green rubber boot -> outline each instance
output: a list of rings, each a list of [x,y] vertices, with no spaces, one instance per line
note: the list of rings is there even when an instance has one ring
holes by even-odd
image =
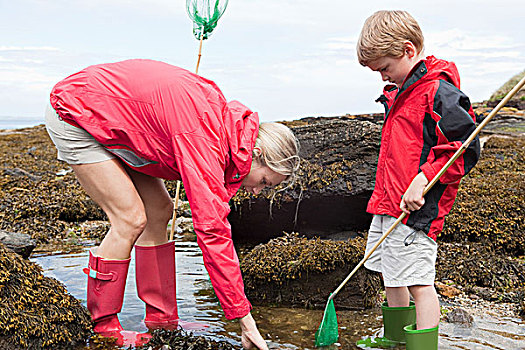
[[[401,343],[405,343],[405,333],[403,329],[405,326],[410,325],[416,322],[416,311],[414,302],[410,301],[409,307],[388,307],[388,303],[384,302],[382,305],[382,309],[384,329],[384,338]]]
[[[417,330],[416,327],[416,323],[404,327],[405,338],[406,340],[406,350],[438,350],[438,330],[439,326],[434,328]]]

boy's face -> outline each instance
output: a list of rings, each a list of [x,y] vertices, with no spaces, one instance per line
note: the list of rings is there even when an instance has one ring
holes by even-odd
[[[396,84],[400,89],[406,77],[413,67],[415,63],[406,53],[402,57],[398,58],[388,56],[377,59],[369,62],[368,66],[371,70],[376,71],[380,73],[383,81],[388,81],[393,84]]]
[[[374,71],[378,71],[381,75],[383,81],[388,81],[397,85],[400,89],[406,77],[412,69],[424,56],[422,52],[418,52],[414,44],[408,41],[404,45],[404,51],[403,56],[399,57],[385,56],[369,62],[368,67]]]

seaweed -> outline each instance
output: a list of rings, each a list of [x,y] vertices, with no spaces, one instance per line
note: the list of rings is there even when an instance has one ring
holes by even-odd
[[[309,239],[300,236],[296,233],[286,233],[282,236],[271,240],[267,243],[258,245],[242,257],[241,264],[247,295],[256,302],[295,305],[299,305],[310,308],[319,308],[323,307],[329,292],[336,288],[346,275],[364,256],[365,240],[360,237],[345,241],[334,241],[317,238]],[[380,284],[378,276],[362,268],[345,290],[338,297],[338,307],[356,309],[373,306],[377,303]]]
[[[479,162],[467,176],[462,180],[456,201],[453,208],[446,219],[444,229],[438,240],[446,242],[481,242],[492,247],[496,252],[516,257],[525,255],[525,227],[525,138],[511,138],[491,137],[485,144]]]
[[[3,349],[18,349],[22,348],[41,349],[70,349],[76,345],[84,343],[92,334],[91,318],[87,310],[79,301],[69,294],[63,284],[53,278],[45,277],[40,266],[24,259],[10,251],[0,244],[0,343]]]
[[[199,350],[234,350],[238,348],[228,342],[222,341],[211,340],[203,336],[196,336],[189,332],[180,329],[174,330],[163,330],[159,329],[152,332],[153,338],[145,345],[136,348],[139,349],[163,349],[166,345],[173,350],[186,350],[190,349]]]

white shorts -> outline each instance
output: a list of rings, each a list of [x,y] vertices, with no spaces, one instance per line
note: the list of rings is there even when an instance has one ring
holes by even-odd
[[[437,255],[437,243],[422,231],[419,231],[400,223],[376,249],[365,263],[365,267],[371,270],[382,273],[384,283],[385,287],[398,287],[418,285],[433,285],[435,278],[435,266]],[[397,220],[395,218],[383,215],[374,215],[369,231],[365,256],[381,237],[391,226]]]
[[[84,130],[71,125],[62,120],[52,107],[48,105],[46,110],[45,117],[46,128],[49,135],[58,150],[57,159],[72,164],[80,164],[95,163],[115,158],[115,156],[108,151],[101,145],[88,133]]]

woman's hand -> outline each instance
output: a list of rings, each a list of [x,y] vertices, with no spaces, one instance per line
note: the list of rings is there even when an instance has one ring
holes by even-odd
[[[408,188],[401,199],[400,208],[404,213],[408,214],[412,211],[418,210],[424,205],[425,201],[423,196],[423,192],[426,186],[429,182],[423,172],[420,172],[412,181]]]
[[[251,349],[268,350],[268,347],[265,341],[259,332],[256,325],[255,321],[250,312],[247,315],[239,319],[240,324],[242,333],[242,339],[241,341],[243,349]]]

